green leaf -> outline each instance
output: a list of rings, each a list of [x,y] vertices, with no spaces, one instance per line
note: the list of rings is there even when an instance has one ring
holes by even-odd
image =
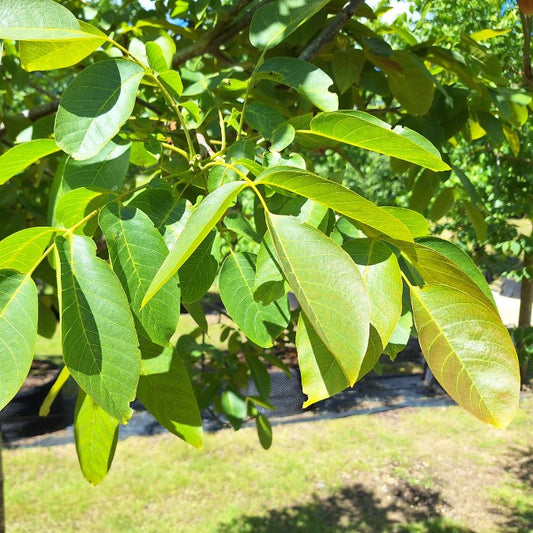
[[[208,334],[208,324],[206,316],[204,311],[200,302],[186,303],[182,302],[184,306],[187,311],[191,316],[199,327],[202,332]]]
[[[438,151],[429,141],[413,130],[399,126],[392,129],[390,125],[366,113],[359,111],[340,111],[328,113],[319,113],[311,122],[310,126],[311,130],[303,132],[359,147],[410,162],[437,171],[443,171],[451,168],[443,162]]]
[[[101,211],[99,221],[107,242],[111,264],[125,291],[133,312],[150,339],[154,343],[164,346],[168,344],[177,327],[180,311],[180,290],[177,276],[173,276],[141,311],[141,303],[147,289],[163,261],[168,255],[168,250],[162,237],[146,214],[136,208],[126,207],[114,203],[107,206]]]
[[[253,292],[255,301],[261,301],[263,305],[267,305],[276,300],[283,297],[288,291],[281,269],[277,261],[271,238],[267,232],[262,242],[259,249],[256,262],[256,273]]]
[[[265,348],[271,347],[274,341],[288,324],[290,319],[288,300],[285,296],[267,305],[255,301],[253,291],[255,278],[256,264],[256,256],[249,253],[232,253],[225,260],[220,272],[219,279],[220,296],[228,313],[246,336],[254,343]]]
[[[166,348],[159,356],[142,359],[141,368],[141,374],[137,392],[140,400],[150,413],[170,432],[197,448],[202,448],[202,422],[199,409],[189,377],[185,368],[179,357],[172,348]]]
[[[395,217],[403,223],[409,230],[414,238],[425,236],[430,234],[429,224],[425,217],[416,211],[410,209],[399,207],[383,206],[382,209]]]
[[[159,72],[164,72],[169,70],[170,65],[168,64],[162,49],[157,42],[150,42],[146,43],[146,53],[149,65],[154,71]]]
[[[78,21],[80,28],[83,33],[80,38],[64,40],[51,40],[28,41],[24,40],[20,43],[19,50],[22,68],[28,71],[41,71],[58,69],[68,67],[77,64],[88,56],[105,42],[107,38],[103,33],[89,24],[80,20]]]
[[[462,256],[451,251],[443,246],[432,249],[431,243],[428,245],[415,244],[411,258],[417,270],[422,277],[423,281],[428,284],[445,285],[452,288],[466,292],[473,298],[477,298],[482,302],[489,305],[497,316],[499,316],[490,288],[484,278],[473,274],[473,270],[469,266]],[[462,266],[456,263],[457,259]]]
[[[107,264],[96,256],[96,246],[92,240],[83,236],[71,235],[66,238],[62,236],[56,237],[56,264],[60,266],[59,276],[63,356],[68,369],[81,388],[112,416],[124,424],[131,416],[130,402],[134,400],[140,371],[140,356],[134,324],[126,296],[119,281]]]
[[[333,81],[324,71],[312,64],[298,58],[284,57],[277,57],[265,61],[256,72],[259,78],[271,79],[277,83],[285,84],[295,90],[317,107],[324,111],[334,111],[338,110],[338,98],[336,94],[329,91],[329,87],[333,85]]]
[[[358,50],[348,49],[346,50],[335,50],[333,57],[332,68],[336,86],[338,87],[340,94],[344,93],[356,83],[358,82],[366,60],[363,50]]]
[[[293,142],[295,138],[296,132],[295,128],[291,124],[285,123],[274,130],[271,141],[272,141],[272,149],[278,151],[282,151],[287,147]]]
[[[269,398],[271,390],[271,380],[270,375],[266,367],[259,359],[256,355],[246,354],[246,361],[260,397],[267,400]]]
[[[193,303],[199,301],[209,289],[213,283],[217,274],[219,265],[213,254],[213,246],[215,239],[215,232],[211,232],[200,244],[179,270],[179,276],[182,299],[184,303]]]
[[[177,96],[180,97],[183,92],[183,83],[180,76],[178,72],[174,70],[167,70],[159,73],[159,78],[167,88]]]
[[[1,269],[0,274],[0,344],[0,409],[3,409],[19,390],[27,376],[30,369],[33,357],[37,335],[38,313],[38,295],[36,286],[30,277],[10,270]]]
[[[57,144],[75,159],[86,160],[98,154],[117,133],[132,113],[138,88],[145,70],[134,62],[118,59],[113,59],[96,63],[83,70],[69,85],[61,98],[56,120],[55,131]]]
[[[438,195],[435,199],[431,208],[430,213],[430,217],[432,221],[436,222],[446,215],[453,205],[455,201],[455,188],[451,187],[446,187],[441,190]]]
[[[182,230],[192,211],[191,204],[184,199],[176,200],[166,183],[162,188],[156,187],[145,190],[135,197],[129,202],[129,206],[138,208],[148,215],[157,229],[163,236],[167,247],[173,248]]]
[[[269,230],[280,266],[303,311],[321,340],[340,365],[350,385],[356,381],[368,345],[369,331],[370,304],[363,280],[357,267],[346,252],[320,231],[293,218],[269,214],[268,218]]]
[[[250,41],[253,46],[261,50],[267,50],[279,44],[310,18],[326,5],[330,0],[276,0],[261,7],[256,11],[252,19],[250,27]]]
[[[266,416],[260,413],[256,418],[256,426],[258,434],[259,439],[262,447],[267,450],[271,447],[273,435],[272,434],[272,428],[270,422]]]
[[[221,406],[229,421],[235,429],[239,429],[247,415],[247,405],[245,400],[238,394],[229,388],[221,394]]]
[[[155,276],[147,291],[142,304],[143,307],[178,270],[192,254],[213,228],[238,195],[247,184],[241,181],[225,184],[202,200],[195,208],[187,220],[172,249]]]
[[[77,455],[83,475],[92,485],[97,485],[103,480],[109,471],[113,460],[118,439],[118,421],[101,408],[93,399],[82,390],[80,390],[76,404],[74,426],[74,432]]]
[[[453,267],[460,268],[463,273],[480,289],[494,306],[496,306],[491,290],[484,276],[469,255],[460,248],[452,243],[436,237],[425,237],[416,240],[418,244],[431,249],[441,255],[429,254],[426,256],[422,253],[418,256],[419,262],[436,267],[444,256],[453,263]],[[438,284],[441,280],[433,274],[432,278]],[[441,268],[445,270],[450,267],[445,263]],[[452,278],[458,279],[453,273]],[[417,246],[417,255],[420,250]]]
[[[425,115],[430,109],[433,102],[435,87],[431,75],[417,56],[409,51],[405,50],[397,50],[387,57],[372,54],[368,54],[370,60],[382,71],[386,74],[391,92],[406,111],[411,114],[417,116]]]
[[[393,239],[410,242],[414,241],[407,227],[398,219],[356,193],[334,182],[325,179],[308,171],[291,167],[272,167],[261,173],[255,183],[269,185],[296,193],[328,207],[346,216],[364,224]]]
[[[43,40],[48,41],[59,41],[69,39],[80,40],[87,37],[86,33],[82,30],[79,23],[69,10],[57,3],[51,0],[3,0],[0,4],[0,39],[26,40],[37,41]]]
[[[51,242],[57,230],[56,228],[46,227],[34,227],[32,228],[27,228],[12,234],[0,241],[0,269],[11,269],[26,274],[34,269],[46,248]]]
[[[486,241],[488,237],[488,228],[487,223],[484,216],[481,211],[477,208],[470,202],[465,200],[464,203],[469,217],[475,230],[476,238],[482,243]]]
[[[273,133],[285,120],[284,116],[275,108],[267,104],[260,102],[253,102],[247,106],[245,114],[245,119],[248,125],[259,132],[264,137],[268,139],[272,137]]]
[[[481,420],[500,428],[509,425],[518,407],[520,388],[520,381],[518,361],[514,347],[507,331],[491,307],[481,302],[465,292],[448,287],[428,284],[421,289],[412,286],[411,293],[414,317],[422,350],[431,370],[438,381],[456,402]]]
[[[387,344],[395,329],[402,312],[402,297],[403,287],[401,273],[396,257],[391,248],[384,243],[373,239],[353,239],[342,246],[350,256],[359,269],[366,287],[370,301],[370,322],[377,332],[381,341],[380,353]]]
[[[20,173],[29,166],[46,156],[59,151],[59,148],[54,140],[50,139],[38,139],[14,146],[0,156],[0,184],[4,184],[6,181]]]
[[[339,361],[335,358],[316,332],[308,318],[303,313],[300,314],[296,336],[296,345],[298,353],[298,360],[302,382],[302,390],[308,397],[302,406],[305,408],[321,400],[328,398],[350,386],[350,381],[347,377]]]
[[[113,195],[104,190],[94,189],[89,189],[84,187],[70,191],[61,197],[57,205],[55,215],[55,221],[57,225],[66,228],[72,228],[87,216],[100,208],[113,199]],[[95,216],[82,225],[78,227],[75,233],[92,236],[97,227],[97,217]]]

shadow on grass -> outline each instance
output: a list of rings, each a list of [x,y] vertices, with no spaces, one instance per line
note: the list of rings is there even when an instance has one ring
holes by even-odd
[[[512,531],[518,533],[532,533],[533,527],[533,446],[527,447],[529,448],[512,450],[510,465],[507,469],[510,474],[514,477],[515,481],[519,483],[518,488],[521,494],[511,502],[503,502],[509,510],[507,516],[507,520],[505,524],[505,531]]]
[[[346,532],[371,533],[474,533],[472,530],[455,525],[443,518],[437,509],[447,504],[437,492],[399,480],[394,490],[392,504],[383,504],[377,496],[359,484],[346,487],[329,497],[314,495],[309,503],[277,510],[270,510],[267,515],[255,516],[242,516],[219,526],[217,533],[338,533]]]

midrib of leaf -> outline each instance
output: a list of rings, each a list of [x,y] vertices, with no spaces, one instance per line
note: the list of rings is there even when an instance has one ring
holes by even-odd
[[[314,327],[318,330],[317,332],[319,337],[335,359],[334,352],[331,348],[329,338],[321,326],[317,316],[313,311],[312,306],[301,284],[299,284],[302,288],[301,292],[305,299],[308,309],[305,310],[305,313],[308,317],[313,327]],[[275,238],[275,230],[271,226],[270,218],[267,218],[270,233],[273,242],[277,241],[282,249],[285,256],[290,267],[291,272],[296,280],[298,280],[297,276],[281,240]],[[351,382],[342,364],[339,363],[341,370],[348,382]]]
[[[484,411],[487,413],[492,425],[497,425],[496,421],[493,417],[489,408],[484,401],[480,392],[466,367],[462,362],[460,358],[456,356],[456,351],[449,341],[444,331],[434,319],[431,318],[419,327],[421,329],[430,323],[434,323],[439,333],[434,338],[428,348],[428,353],[431,349],[431,346],[435,343],[438,338],[442,337],[450,351],[441,365],[441,373],[442,375],[445,362],[452,356],[459,362],[461,369],[455,378],[455,385],[457,397],[461,397],[458,391],[459,383],[459,379],[458,379],[462,372],[466,373],[471,384],[470,387],[469,404],[473,405],[471,398],[473,388],[476,392],[478,397],[478,405],[483,405]],[[428,307],[424,303],[422,299],[417,296],[417,299],[420,305],[422,306],[429,317],[433,317],[433,315]],[[416,289],[412,287],[412,290],[416,293]],[[453,307],[453,303],[449,305]]]

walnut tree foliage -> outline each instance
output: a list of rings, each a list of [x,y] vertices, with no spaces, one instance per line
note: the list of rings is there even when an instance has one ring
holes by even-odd
[[[450,396],[479,419],[502,428],[511,422],[518,404],[519,376],[516,353],[484,279],[468,255],[449,242],[432,236],[424,213],[441,183],[449,179],[453,137],[489,131],[496,120],[507,139],[527,116],[528,95],[507,86],[494,58],[474,36],[465,37],[470,58],[434,41],[419,42],[409,28],[380,24],[380,14],[361,1],[312,0],[156,1],[152,10],[144,10],[138,2],[25,0],[0,1],[0,37],[3,41],[1,94],[3,101],[0,165],[2,236],[0,243],[0,402],[3,407],[17,392],[30,369],[37,334],[53,330],[53,310],[58,310],[65,367],[53,392],[71,375],[80,388],[75,421],[76,446],[82,470],[89,482],[99,483],[111,466],[119,424],[131,418],[131,402],[137,397],[165,428],[194,446],[202,447],[201,409],[210,407],[238,429],[249,418],[255,419],[262,445],[271,445],[270,424],[257,407],[267,407],[270,385],[264,362],[280,365],[271,347],[294,338],[308,406],[350,387],[373,368],[382,352],[394,356],[415,327],[427,364]],[[343,172],[319,173],[324,155],[335,153],[350,162],[350,154],[372,152],[399,174],[409,173],[412,191],[410,208],[379,206],[343,184]],[[225,329],[228,352],[217,351],[208,342],[209,329],[200,301],[216,279],[225,308],[238,329]],[[170,344],[179,320],[181,303],[198,322],[199,334]],[[464,187],[455,195],[472,194],[469,179],[454,168]],[[245,385],[251,376],[259,393],[247,397]],[[288,293],[294,293],[300,310],[290,311]],[[442,212],[450,197],[440,200]]]

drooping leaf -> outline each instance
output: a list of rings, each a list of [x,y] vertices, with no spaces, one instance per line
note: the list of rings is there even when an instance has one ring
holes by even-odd
[[[24,274],[28,273],[34,269],[46,248],[50,243],[57,229],[50,227],[34,227],[32,228],[27,228],[12,234],[0,241],[0,269],[12,269]]]
[[[56,237],[57,262],[59,269],[63,357],[70,372],[81,388],[112,416],[124,424],[132,414],[129,403],[134,400],[140,371],[140,356],[134,324],[126,296],[119,281],[107,264],[96,256],[96,246],[92,240],[83,236],[72,235]]]
[[[477,239],[482,243],[486,241],[488,236],[488,228],[487,223],[484,216],[481,211],[470,202],[468,201],[464,201],[465,206],[469,217],[471,221],[475,231]]]
[[[202,448],[202,422],[197,402],[185,367],[173,349],[169,347],[156,357],[144,358],[141,364],[141,374],[137,391],[139,399],[148,410],[167,430],[197,448]]]
[[[213,283],[217,274],[219,265],[217,260],[213,254],[213,244],[215,240],[215,233],[211,232],[200,244],[179,270],[179,276],[182,299],[184,303],[193,303],[199,301],[209,289]]]
[[[305,408],[321,400],[328,398],[350,386],[350,381],[347,377],[343,368],[315,331],[309,319],[304,313],[300,314],[296,336],[296,346],[298,353],[298,361],[301,374],[303,392],[308,396],[302,407]]]
[[[19,50],[22,68],[28,71],[41,71],[58,69],[68,67],[76,64],[84,59],[103,44],[108,39],[105,35],[97,29],[89,24],[80,20],[78,23],[82,32],[80,38],[63,40],[49,40],[29,41],[23,40],[20,44]]]
[[[450,287],[429,284],[420,289],[414,286],[411,291],[414,318],[422,350],[431,370],[438,381],[456,402],[481,420],[497,427],[505,427],[510,423],[518,407],[520,384],[518,361],[514,347],[506,329],[490,307],[464,292]]]
[[[82,71],[69,85],[61,98],[56,120],[55,131],[57,145],[77,160],[86,160],[98,154],[104,147],[119,131],[121,127],[130,116],[134,106],[137,90],[144,73],[144,69],[131,61],[113,59],[95,63]]]
[[[323,111],[336,111],[338,108],[338,98],[336,94],[329,91],[329,87],[333,85],[333,81],[324,71],[312,64],[298,58],[284,57],[279,57],[266,60],[257,71],[259,78],[265,77],[279,83],[287,85],[302,95],[317,107]]]
[[[252,378],[261,398],[268,399],[271,392],[271,380],[270,375],[266,367],[255,354],[246,354],[246,361],[251,373]]]
[[[413,238],[407,227],[398,219],[356,193],[335,182],[327,180],[308,171],[291,167],[272,167],[260,174],[255,183],[269,185],[290,191],[324,205],[346,216],[362,223],[393,239],[412,242]]]
[[[12,147],[0,156],[0,185],[21,172],[29,166],[44,157],[60,150],[55,141],[51,139],[37,139]]]
[[[431,208],[430,213],[430,217],[432,221],[436,222],[446,215],[453,205],[455,201],[455,188],[451,187],[445,187],[440,191],[438,195],[435,199]]]
[[[435,171],[449,170],[449,166],[443,162],[437,149],[424,137],[412,130],[402,127],[396,127],[392,129],[390,125],[366,113],[358,111],[338,111],[336,112],[320,113],[311,121],[310,130],[302,133],[310,133],[329,139],[370,150],[402,160],[408,161]]]
[[[92,485],[97,485],[103,480],[109,471],[113,460],[118,439],[119,422],[103,409],[88,395],[80,389],[76,405],[74,425],[74,432],[77,455],[83,475]]]
[[[204,311],[200,302],[196,302],[188,303],[183,302],[184,307],[194,320],[200,329],[204,333],[208,333],[208,324],[206,316]]]
[[[241,395],[230,389],[227,389],[221,395],[221,405],[223,410],[229,421],[236,430],[240,428],[247,415],[247,406],[246,402]]]
[[[281,268],[302,309],[318,336],[340,365],[351,386],[356,380],[368,346],[370,315],[370,304],[363,280],[357,267],[345,251],[320,231],[291,217],[268,214],[268,222],[274,248]]]
[[[270,422],[266,416],[260,413],[256,418],[256,426],[260,442],[263,448],[267,450],[271,447],[272,443],[272,428]]]
[[[180,313],[180,290],[177,276],[172,277],[141,311],[141,303],[147,289],[160,266],[169,253],[162,237],[146,214],[136,208],[126,207],[114,203],[107,206],[101,211],[99,221],[107,242],[111,264],[125,291],[134,314],[152,341],[163,346],[168,344],[171,336],[175,333]]]
[[[253,46],[261,50],[269,49],[279,44],[291,34],[306,21],[326,5],[331,0],[276,0],[259,8],[255,13],[252,19],[250,27],[250,41]]]
[[[88,37],[81,27],[79,23],[70,11],[58,3],[50,0],[5,0],[0,3],[0,39],[26,40],[37,41],[43,40],[50,41],[73,39],[79,40]]]
[[[38,295],[36,286],[30,277],[11,270],[1,269],[0,274],[0,409],[4,408],[7,403],[12,399],[21,387],[29,372],[34,354],[35,344],[37,336],[38,306]]]
[[[143,300],[143,307],[178,270],[192,254],[197,247],[202,242],[235,199],[247,184],[241,181],[227,183],[209,195],[197,205],[186,222],[172,249],[153,279]]]
[[[290,319],[288,300],[285,296],[266,305],[254,299],[254,285],[256,269],[256,256],[249,253],[232,253],[226,258],[220,272],[219,279],[220,296],[228,313],[246,336],[253,342],[264,348],[272,347],[274,341],[288,324]]]

